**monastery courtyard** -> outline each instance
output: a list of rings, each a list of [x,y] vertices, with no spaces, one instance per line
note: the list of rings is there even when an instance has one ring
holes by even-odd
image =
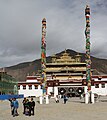
[[[22,114],[23,110],[22,99],[18,99],[19,103],[20,106],[18,110],[19,114],[19,116],[15,117],[11,116],[10,113],[10,105],[9,101],[0,101],[0,120],[106,120],[107,118],[107,97],[105,98],[100,98],[99,101],[94,104],[84,104],[83,101],[78,98],[69,98],[69,101],[68,99],[67,104],[63,104],[63,98],[62,100],[61,98],[59,103],[55,103],[55,100],[53,99],[50,100],[50,104],[47,105],[45,104],[40,105],[37,98],[34,98],[34,99],[36,102],[35,115],[33,116],[26,116]]]

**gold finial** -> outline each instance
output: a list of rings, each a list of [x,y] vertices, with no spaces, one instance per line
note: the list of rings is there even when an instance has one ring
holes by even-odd
[[[53,54],[52,57],[56,57],[56,54]]]
[[[89,5],[86,5],[86,7],[89,7]]]
[[[46,22],[46,18],[43,18],[42,22]]]
[[[42,23],[42,27],[45,27],[46,29],[46,18],[43,18]]]

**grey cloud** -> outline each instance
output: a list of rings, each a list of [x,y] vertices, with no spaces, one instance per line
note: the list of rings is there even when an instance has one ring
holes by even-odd
[[[107,36],[106,31],[107,31],[106,24],[107,19],[106,10],[106,2],[107,4],[106,0],[88,0],[88,2],[81,0],[43,0],[4,0],[0,0],[0,67],[14,65],[12,64],[17,64],[24,61],[31,61],[40,58],[40,54],[41,50],[40,51],[41,43],[41,22],[44,17],[46,17],[47,23],[47,34],[46,38],[47,44],[47,56],[61,51],[65,49],[66,48],[72,49],[79,52],[84,52],[85,54],[85,37],[84,33],[85,29],[85,19],[84,10],[87,3],[89,3],[91,8],[91,44],[91,54],[94,56],[98,57],[107,58],[107,55],[105,54],[107,50],[106,45],[106,40]],[[103,45],[103,50],[102,48]]]

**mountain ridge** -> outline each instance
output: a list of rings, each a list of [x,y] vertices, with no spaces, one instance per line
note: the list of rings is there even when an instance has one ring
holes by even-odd
[[[27,62],[19,63],[19,64],[8,67],[5,68],[5,71],[9,74],[15,78],[19,81],[24,81],[26,80],[26,76],[29,74],[30,75],[34,75],[38,73],[38,69],[39,71],[41,67],[41,59],[35,59],[37,60]],[[107,59],[102,59],[91,56],[92,65],[91,65],[93,70],[94,70],[93,74],[102,75],[107,74]],[[70,56],[75,57],[75,55],[80,54],[81,56],[81,61],[84,62],[85,62],[85,53],[80,53],[70,49],[67,49],[66,52],[69,53]],[[50,56],[46,57],[47,64],[49,62],[51,62],[51,56]],[[58,57],[60,57],[63,52],[64,54],[64,51],[54,54]]]

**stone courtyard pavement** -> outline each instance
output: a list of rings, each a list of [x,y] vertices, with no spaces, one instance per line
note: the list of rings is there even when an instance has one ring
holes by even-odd
[[[47,104],[42,104],[41,106],[38,102],[38,98],[34,98],[34,99],[36,102],[35,115],[33,116],[26,116],[22,114],[23,110],[22,99],[18,99],[20,107],[19,106],[18,113],[19,111],[19,116],[15,117],[11,116],[10,111],[10,105],[9,101],[5,100],[6,101],[0,101],[0,120],[107,120],[107,98],[106,98],[103,100],[100,99],[100,102],[96,102],[95,104],[87,104],[83,103],[83,100],[81,100],[78,98],[69,98],[69,101],[68,99],[67,104],[63,104],[63,99],[60,99],[60,102],[56,104],[54,99],[50,99],[50,103],[46,105]]]

